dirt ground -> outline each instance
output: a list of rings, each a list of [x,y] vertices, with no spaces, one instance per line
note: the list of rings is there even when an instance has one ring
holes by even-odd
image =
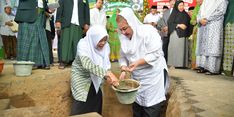
[[[48,106],[49,110],[52,117],[65,117],[69,115],[70,111],[71,103],[70,80],[70,67],[63,70],[60,70],[56,64],[49,70],[33,70],[31,76],[27,77],[15,77],[13,67],[11,60],[5,63],[3,72],[0,75],[0,99],[10,99],[11,108],[33,107],[34,106]],[[104,84],[104,94],[103,117],[131,117],[132,115],[131,105],[123,105],[119,103],[116,97],[114,92],[108,84]],[[115,74],[119,74],[117,66],[113,67]]]
[[[12,65],[5,65],[4,71],[1,75],[0,84],[0,98],[8,98],[12,101],[10,102],[12,106],[18,108],[36,106],[47,106],[51,109],[50,110],[52,116],[63,116],[68,115],[70,104],[70,100],[69,79],[69,69],[61,71],[57,70],[57,68],[53,68],[50,70],[34,70],[32,71],[32,75],[28,77],[15,77]]]

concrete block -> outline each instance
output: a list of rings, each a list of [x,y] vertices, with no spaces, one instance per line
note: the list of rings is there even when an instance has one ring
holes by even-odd
[[[0,110],[2,110],[9,109],[10,105],[10,99],[1,99],[0,102]]]
[[[45,106],[41,106],[37,107],[31,107],[21,108],[9,109],[0,111],[0,117],[50,117],[50,113],[47,107]]]
[[[15,109],[17,107],[10,105],[9,109]]]
[[[101,115],[95,112],[90,112],[92,113],[88,113],[79,115],[69,116],[72,117],[103,117]]]

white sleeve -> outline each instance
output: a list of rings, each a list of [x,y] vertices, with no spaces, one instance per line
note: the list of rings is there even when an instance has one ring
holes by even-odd
[[[162,43],[161,38],[156,29],[152,29],[152,30],[148,32],[148,36],[146,38],[144,43],[145,43],[146,50],[146,54],[144,58],[144,59],[147,63],[151,65],[155,65],[156,64],[156,60],[160,57],[163,56],[162,47]]]

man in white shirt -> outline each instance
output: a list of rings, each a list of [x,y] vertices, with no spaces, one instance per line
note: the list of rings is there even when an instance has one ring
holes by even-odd
[[[107,20],[106,18],[106,14],[103,8],[103,0],[96,0],[96,3],[95,8],[91,9],[90,12],[90,22],[91,26],[95,24],[98,24],[104,26],[106,29],[106,24]]]
[[[152,26],[156,27],[157,24],[160,19],[160,15],[161,14],[157,13],[157,6],[152,6],[151,8],[151,12],[145,16],[143,23],[147,24],[151,24]]]
[[[163,56],[161,36],[157,32],[157,31],[153,26],[149,25],[144,25],[138,20],[133,11],[129,8],[124,8],[117,17],[116,22],[117,20],[118,27],[121,33],[120,35],[121,47],[121,56],[119,62],[121,70],[120,79],[124,78],[126,74],[125,71],[131,72],[131,77],[136,80],[140,82],[141,86],[137,93],[136,99],[132,106],[133,108],[133,117],[160,117],[161,105],[164,100],[166,100],[165,95],[166,88],[165,83],[166,83],[164,79],[167,75],[167,67],[166,62]]]

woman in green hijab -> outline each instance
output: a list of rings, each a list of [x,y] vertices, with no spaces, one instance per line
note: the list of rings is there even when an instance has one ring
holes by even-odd
[[[192,13],[192,18],[191,16],[190,24],[194,26],[192,36],[191,52],[191,67],[192,69],[196,69],[197,68],[196,63],[196,55],[197,39],[197,27],[198,29],[197,22],[197,16],[200,9],[200,7],[202,3],[203,0],[197,0],[196,2],[197,4],[194,9]]]
[[[107,24],[107,29],[109,34],[109,38],[110,52],[110,58],[111,62],[114,62],[118,60],[120,56],[120,42],[118,32],[118,27],[116,22],[116,18],[117,14],[121,11],[120,10],[115,8],[113,11],[113,16],[112,14],[111,18],[108,19]]]
[[[234,0],[229,0],[229,2],[225,16],[224,25],[225,29],[224,27],[224,50],[223,63],[222,67],[223,65],[223,70],[224,74],[229,76],[234,75],[233,71],[234,67],[234,36]]]

